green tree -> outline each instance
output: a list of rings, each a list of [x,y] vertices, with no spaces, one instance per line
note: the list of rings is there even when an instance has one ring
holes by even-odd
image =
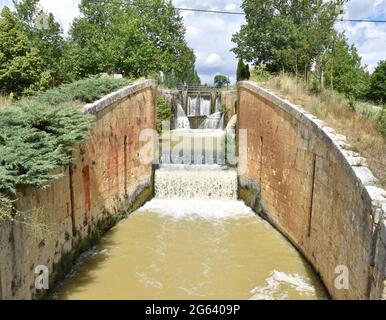
[[[369,93],[369,97],[371,98],[375,101],[382,104],[386,102],[386,60],[382,61],[380,61],[378,65],[372,75],[371,74]]]
[[[45,71],[44,60],[38,48],[34,47],[34,44],[28,36],[23,27],[6,5],[2,11],[0,17],[0,88],[8,92],[13,92],[20,93],[33,91],[46,87],[47,83],[46,79],[48,75]]]
[[[168,73],[164,73],[164,77],[163,84],[171,88],[175,87],[179,85],[199,85],[201,84],[201,80],[195,68],[195,64],[192,61],[191,65],[186,68],[186,70],[181,73],[176,73],[174,70]]]
[[[228,77],[224,75],[216,75],[214,78],[214,82],[215,86],[219,87],[220,88],[226,85],[227,87],[230,83],[230,81]]]
[[[182,18],[174,7],[171,1],[163,0],[137,0],[134,6],[131,1],[126,0],[114,1],[103,1],[82,0],[80,7],[81,17],[75,20],[70,30],[70,38],[71,46],[68,59],[74,64],[74,69],[78,77],[82,77],[91,74],[114,71],[137,77],[163,72],[178,79],[183,78],[195,62],[195,57],[193,52],[187,45],[185,38],[185,29]]]
[[[24,30],[35,47],[39,50],[40,54],[44,60],[46,74],[47,74],[52,85],[68,80],[68,76],[62,67],[64,63],[65,40],[62,35],[62,30],[60,24],[56,22],[52,13],[43,12],[43,10],[39,5],[39,0],[13,0],[14,5],[16,10],[15,15]]]
[[[250,74],[249,67],[248,65],[244,63],[242,59],[239,59],[237,67],[237,81],[247,80],[250,78]]]
[[[364,96],[368,90],[369,75],[366,71],[361,62],[361,58],[358,53],[355,45],[349,46],[346,37],[342,34],[337,34],[334,38],[334,40],[328,52],[324,55],[325,73],[326,84],[330,86],[331,89],[335,89],[340,92],[346,94],[346,96],[353,99],[357,99]]]
[[[303,69],[306,80],[313,64],[316,65],[316,70],[320,77],[321,84],[323,82],[324,68],[322,58],[324,52],[331,42],[331,37],[334,32],[334,23],[339,13],[338,9],[346,0],[334,0],[330,1],[316,0],[292,0],[288,1],[278,0],[245,0],[242,5],[246,18],[246,24],[241,27],[240,31],[233,35],[232,40],[236,45],[233,51],[239,58],[257,65],[262,63],[266,64],[269,71],[284,71],[297,73]]]

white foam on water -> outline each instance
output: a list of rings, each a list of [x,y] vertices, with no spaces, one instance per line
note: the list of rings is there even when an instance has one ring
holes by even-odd
[[[170,132],[172,136],[174,134],[189,135],[192,137],[220,137],[225,136],[225,131],[220,129],[175,129]]]
[[[200,115],[203,116],[209,116],[211,113],[211,102],[210,98],[208,98],[200,97]]]
[[[189,96],[188,99],[188,115],[191,116],[199,116],[200,114],[200,101],[198,97],[193,97]]]
[[[177,111],[175,123],[175,128],[178,129],[183,130],[190,129],[190,124],[189,120],[184,111],[181,105],[182,104],[177,104]]]
[[[289,299],[288,295],[288,291],[286,288],[290,287],[301,293],[312,295],[315,295],[315,288],[306,280],[297,274],[288,274],[284,272],[281,272],[274,270],[268,278],[266,279],[267,285],[263,287],[257,287],[251,291],[252,296],[248,300],[284,300]]]
[[[226,166],[215,164],[210,165],[206,164],[198,165],[175,164],[161,164],[159,170],[174,171],[216,171],[233,170],[231,169],[230,169]]]
[[[211,130],[219,129],[219,130],[223,129],[223,115],[221,112],[217,112],[207,116],[207,117],[205,121],[201,124],[200,129],[213,129]]]
[[[215,200],[237,200],[238,191],[237,170],[224,170],[220,171],[202,170],[196,171],[186,170],[182,171],[168,170],[156,170],[155,175],[155,192],[156,198],[163,199],[176,199]]]
[[[141,213],[146,213],[150,212],[157,215],[168,216],[178,219],[189,218],[193,219],[198,218],[210,220],[235,219],[243,217],[250,217],[255,216],[254,212],[241,201],[223,200],[193,200],[171,199],[153,199],[145,204],[145,205],[136,212]]]

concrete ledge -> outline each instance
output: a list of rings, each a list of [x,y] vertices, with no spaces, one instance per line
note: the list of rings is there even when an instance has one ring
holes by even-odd
[[[107,107],[111,106],[114,103],[126,97],[134,94],[140,91],[149,87],[157,87],[157,81],[153,80],[141,80],[116,91],[105,96],[101,98],[101,99],[89,104],[87,104],[83,107],[82,112],[83,113],[95,114]]]

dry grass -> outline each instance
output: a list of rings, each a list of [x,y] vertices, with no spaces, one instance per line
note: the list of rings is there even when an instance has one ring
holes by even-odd
[[[368,160],[369,167],[377,178],[378,178],[381,186],[386,187],[386,140],[380,131],[379,125],[376,120],[380,108],[364,103],[360,103],[355,107],[355,111],[350,107],[348,101],[342,96],[334,92],[327,90],[317,95],[310,94],[303,82],[287,75],[271,76],[268,80],[259,83],[272,91],[295,104],[303,106],[303,108],[325,122],[339,133],[345,135],[349,144],[352,146],[353,150],[359,153]]]
[[[12,99],[8,96],[0,95],[0,109],[2,108],[6,108],[10,106],[12,103]]]

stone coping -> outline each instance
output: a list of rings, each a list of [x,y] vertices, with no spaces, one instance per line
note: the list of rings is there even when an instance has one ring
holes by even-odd
[[[140,80],[123,88],[111,93],[92,103],[85,105],[82,110],[82,114],[95,114],[116,102],[126,97],[134,94],[137,92],[149,87],[157,87],[157,81],[153,80]]]
[[[321,137],[331,147],[333,151],[342,161],[346,170],[353,178],[357,185],[365,189],[368,199],[363,199],[370,201],[372,205],[372,211],[374,222],[379,223],[383,217],[383,221],[386,225],[386,191],[376,186],[377,180],[367,165],[366,159],[362,158],[359,154],[351,150],[351,146],[346,143],[346,137],[336,133],[336,131],[325,123],[310,113],[306,111],[299,105],[295,105],[284,99],[252,82],[247,81],[243,81],[238,83],[238,88],[242,88],[258,94],[267,100],[273,103],[283,110],[291,115],[309,127]]]

